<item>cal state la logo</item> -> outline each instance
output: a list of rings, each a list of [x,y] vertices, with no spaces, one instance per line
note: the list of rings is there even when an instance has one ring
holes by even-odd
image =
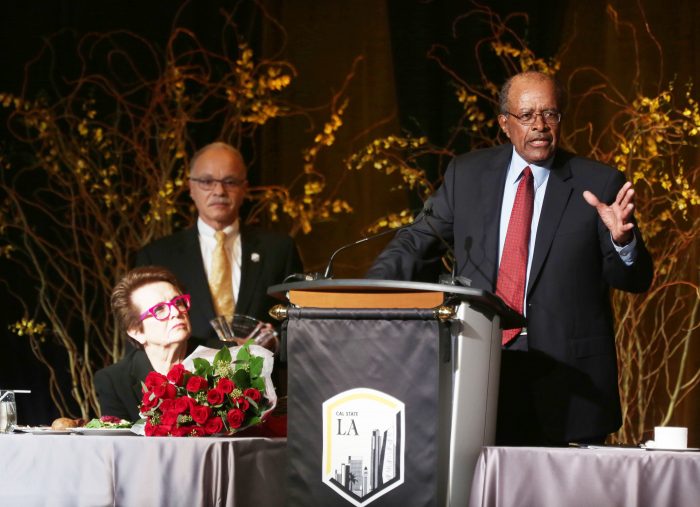
[[[353,505],[365,506],[404,483],[405,422],[405,408],[403,402],[380,391],[364,388],[357,388],[337,394],[323,403],[323,440],[322,481]]]

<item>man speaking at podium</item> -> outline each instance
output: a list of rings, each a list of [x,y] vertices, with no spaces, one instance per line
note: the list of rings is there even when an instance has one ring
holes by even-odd
[[[453,245],[455,258],[454,274],[471,280],[471,286],[493,292],[526,317],[526,328],[504,331],[496,441],[500,445],[565,445],[569,442],[600,443],[621,425],[613,320],[609,288],[641,293],[649,288],[653,277],[652,261],[633,219],[634,191],[618,170],[558,149],[562,100],[561,87],[548,75],[531,71],[512,76],[501,90],[498,123],[511,143],[458,156],[449,163],[442,185],[430,199],[429,212],[410,227],[400,230],[368,271],[368,278],[408,280],[419,278],[427,262],[446,251],[448,243]]]

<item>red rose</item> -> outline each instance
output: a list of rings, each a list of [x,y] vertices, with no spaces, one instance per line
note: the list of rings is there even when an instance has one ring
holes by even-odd
[[[163,384],[163,383],[167,382],[167,377],[157,372],[153,371],[148,373],[146,377],[144,382],[150,391],[157,385]]]
[[[194,426],[181,426],[179,427],[173,428],[171,431],[171,435],[177,437],[183,437],[189,435],[189,434]]]
[[[189,410],[191,411],[194,406],[195,408],[198,404],[197,401],[193,398],[187,397],[182,398],[187,402]]]
[[[207,387],[208,387],[208,383],[206,379],[200,376],[193,375],[189,378],[187,382],[186,389],[189,392],[195,393],[200,391]]]
[[[184,375],[186,371],[183,364],[175,364],[170,370],[167,375],[167,379],[171,382],[178,386],[182,386],[184,379]]]
[[[159,407],[160,411],[163,413],[169,413],[173,412],[174,408],[175,400],[171,399],[164,399],[161,403]]]
[[[201,437],[206,436],[206,433],[203,427],[199,426],[192,426],[191,428],[190,426],[190,431],[189,435],[195,437]]]
[[[167,382],[165,392],[163,397],[167,399],[173,399],[177,397],[177,389],[175,385],[168,383]]]
[[[174,426],[177,424],[178,414],[175,414],[177,413],[170,411],[172,412],[164,412],[161,417],[161,424],[165,426]]]
[[[158,402],[158,398],[150,391],[143,392],[141,407],[144,411],[152,408],[156,406]]]
[[[227,414],[227,420],[231,428],[239,428],[242,424],[244,420],[245,416],[244,411],[235,408],[230,410]]]
[[[177,430],[177,424],[164,424],[161,419],[160,430],[158,431],[162,431],[164,436],[170,435],[176,428]]]
[[[159,425],[156,430],[156,432],[155,436],[161,436],[166,437],[164,436],[169,436],[172,428],[167,426]]]
[[[244,396],[249,398],[253,400],[253,401],[257,403],[259,402],[261,398],[261,394],[259,390],[254,388],[249,388],[244,391]]]
[[[207,406],[198,405],[190,409],[190,414],[193,420],[199,424],[204,424],[209,417],[211,413],[211,409]]]
[[[168,429],[161,425],[152,425],[149,420],[145,426],[145,434],[148,436],[168,436]]]
[[[166,388],[167,384],[166,383],[163,383],[153,386],[153,391],[154,395],[158,398],[163,398],[166,393]]]
[[[219,381],[217,385],[217,388],[224,392],[222,393],[228,394],[232,392],[235,387],[235,384],[229,379],[225,377],[224,377],[219,380]]]
[[[241,409],[242,411],[246,411],[248,410],[250,405],[247,399],[243,397],[239,397],[234,400],[240,410]]]
[[[172,436],[180,437],[193,436],[205,436],[205,432],[203,428],[199,426],[193,425],[186,426],[182,426],[177,428],[175,428],[171,432]]]
[[[215,388],[208,391],[207,396],[207,400],[209,404],[214,406],[222,404],[225,396],[224,391],[219,388]]]
[[[155,436],[155,430],[157,426],[152,425],[149,420],[147,421],[144,427],[144,431],[146,436]]]
[[[173,400],[173,411],[178,414],[181,414],[187,411],[190,407],[189,397],[180,397]]]
[[[217,434],[222,432],[224,428],[224,424],[221,417],[217,416],[209,419],[205,422],[204,427],[206,434],[210,435]]]

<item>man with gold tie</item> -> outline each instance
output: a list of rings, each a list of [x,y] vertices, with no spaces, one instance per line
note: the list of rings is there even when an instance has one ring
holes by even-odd
[[[189,190],[198,212],[198,219],[195,226],[160,239],[144,247],[137,255],[136,265],[161,265],[172,271],[191,295],[190,319],[192,324],[192,335],[204,339],[216,339],[216,334],[208,322],[217,315],[231,315],[235,312],[270,322],[267,312],[277,302],[266,294],[270,285],[282,283],[287,276],[303,270],[297,248],[290,237],[242,224],[238,214],[248,188],[246,165],[239,151],[224,142],[215,142],[200,149],[192,158],[190,164]]]

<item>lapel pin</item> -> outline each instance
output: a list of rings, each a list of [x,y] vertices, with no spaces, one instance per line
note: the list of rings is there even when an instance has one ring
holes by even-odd
[[[250,258],[252,262],[256,263],[260,261],[260,254],[256,252],[253,252]]]

